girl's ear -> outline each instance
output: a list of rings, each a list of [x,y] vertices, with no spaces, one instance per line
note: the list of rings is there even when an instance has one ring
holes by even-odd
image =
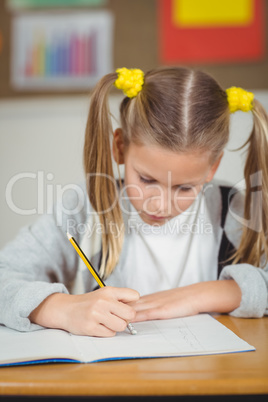
[[[218,158],[211,167],[210,171],[206,179],[206,182],[210,182],[213,178],[220,164],[221,160],[223,156],[223,151]]]
[[[112,150],[114,159],[117,164],[124,164],[124,145],[122,129],[120,128],[118,128],[114,131],[113,136],[113,145]]]

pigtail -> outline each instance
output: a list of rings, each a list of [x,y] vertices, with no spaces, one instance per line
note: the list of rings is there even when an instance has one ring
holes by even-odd
[[[244,215],[245,223],[239,247],[235,255],[234,263],[241,262],[245,262],[258,267],[263,266],[268,262],[268,242],[267,238],[268,216],[268,163],[267,159],[268,151],[268,117],[266,112],[259,102],[255,100],[252,107],[253,119],[253,128],[249,138],[244,146],[248,145],[247,156],[244,171],[246,185],[245,208]]]
[[[112,124],[108,102],[108,94],[117,77],[116,72],[103,77],[96,86],[92,94],[86,129],[84,147],[84,169],[86,174],[87,188],[89,199],[95,211],[98,213],[102,230],[102,256],[100,270],[101,277],[105,278],[111,274],[118,261],[122,247],[124,234],[122,213],[119,205],[119,201],[117,185],[114,176],[112,163],[111,148]]]

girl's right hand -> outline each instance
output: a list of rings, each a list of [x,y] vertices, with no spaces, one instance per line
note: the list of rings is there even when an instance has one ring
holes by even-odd
[[[127,288],[108,287],[108,286],[89,293],[79,295],[75,295],[56,293],[49,296],[30,314],[29,318],[31,322],[50,328],[54,328],[63,329],[73,334],[103,337],[113,336],[118,332],[125,331],[128,322],[135,320],[136,312],[134,308],[125,303],[138,301],[140,295],[137,291]]]

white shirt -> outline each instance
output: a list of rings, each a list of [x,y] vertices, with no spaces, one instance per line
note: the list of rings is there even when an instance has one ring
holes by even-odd
[[[105,281],[107,285],[129,287],[136,290],[143,295],[199,282],[217,279],[218,253],[222,231],[219,222],[220,217],[213,209],[202,191],[191,206],[185,211],[162,226],[153,226],[145,224],[129,202],[130,214],[124,213],[125,229],[125,238],[119,262],[111,276]],[[217,225],[214,220],[218,220]]]

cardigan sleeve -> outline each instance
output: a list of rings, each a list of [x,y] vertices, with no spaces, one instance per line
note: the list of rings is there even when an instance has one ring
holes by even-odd
[[[229,314],[238,317],[252,317],[258,318],[268,314],[268,275],[267,266],[264,268],[257,268],[248,264],[238,264],[224,267],[220,275],[220,279],[232,279],[236,281],[240,288],[242,293],[242,299],[239,307]]]
[[[242,293],[242,299],[239,307],[229,314],[238,317],[261,317],[268,314],[268,264],[263,268],[253,266],[245,263],[229,265],[224,267],[220,275],[219,279],[232,279],[236,281],[240,288]],[[242,232],[243,225],[254,225],[254,222],[249,222],[244,219],[243,210],[244,212],[244,197],[241,192],[237,192],[230,203],[224,229],[227,237],[237,249],[238,248]]]
[[[7,244],[0,253],[0,323],[20,331],[38,330],[40,326],[31,323],[28,316],[45,298],[54,293],[67,293],[70,286],[75,277],[77,269],[77,255],[66,235],[67,230],[72,233],[72,228],[78,225],[86,219],[86,193],[81,191],[67,191],[62,200],[56,204],[51,212],[38,218],[35,223],[20,230],[15,239]]]

